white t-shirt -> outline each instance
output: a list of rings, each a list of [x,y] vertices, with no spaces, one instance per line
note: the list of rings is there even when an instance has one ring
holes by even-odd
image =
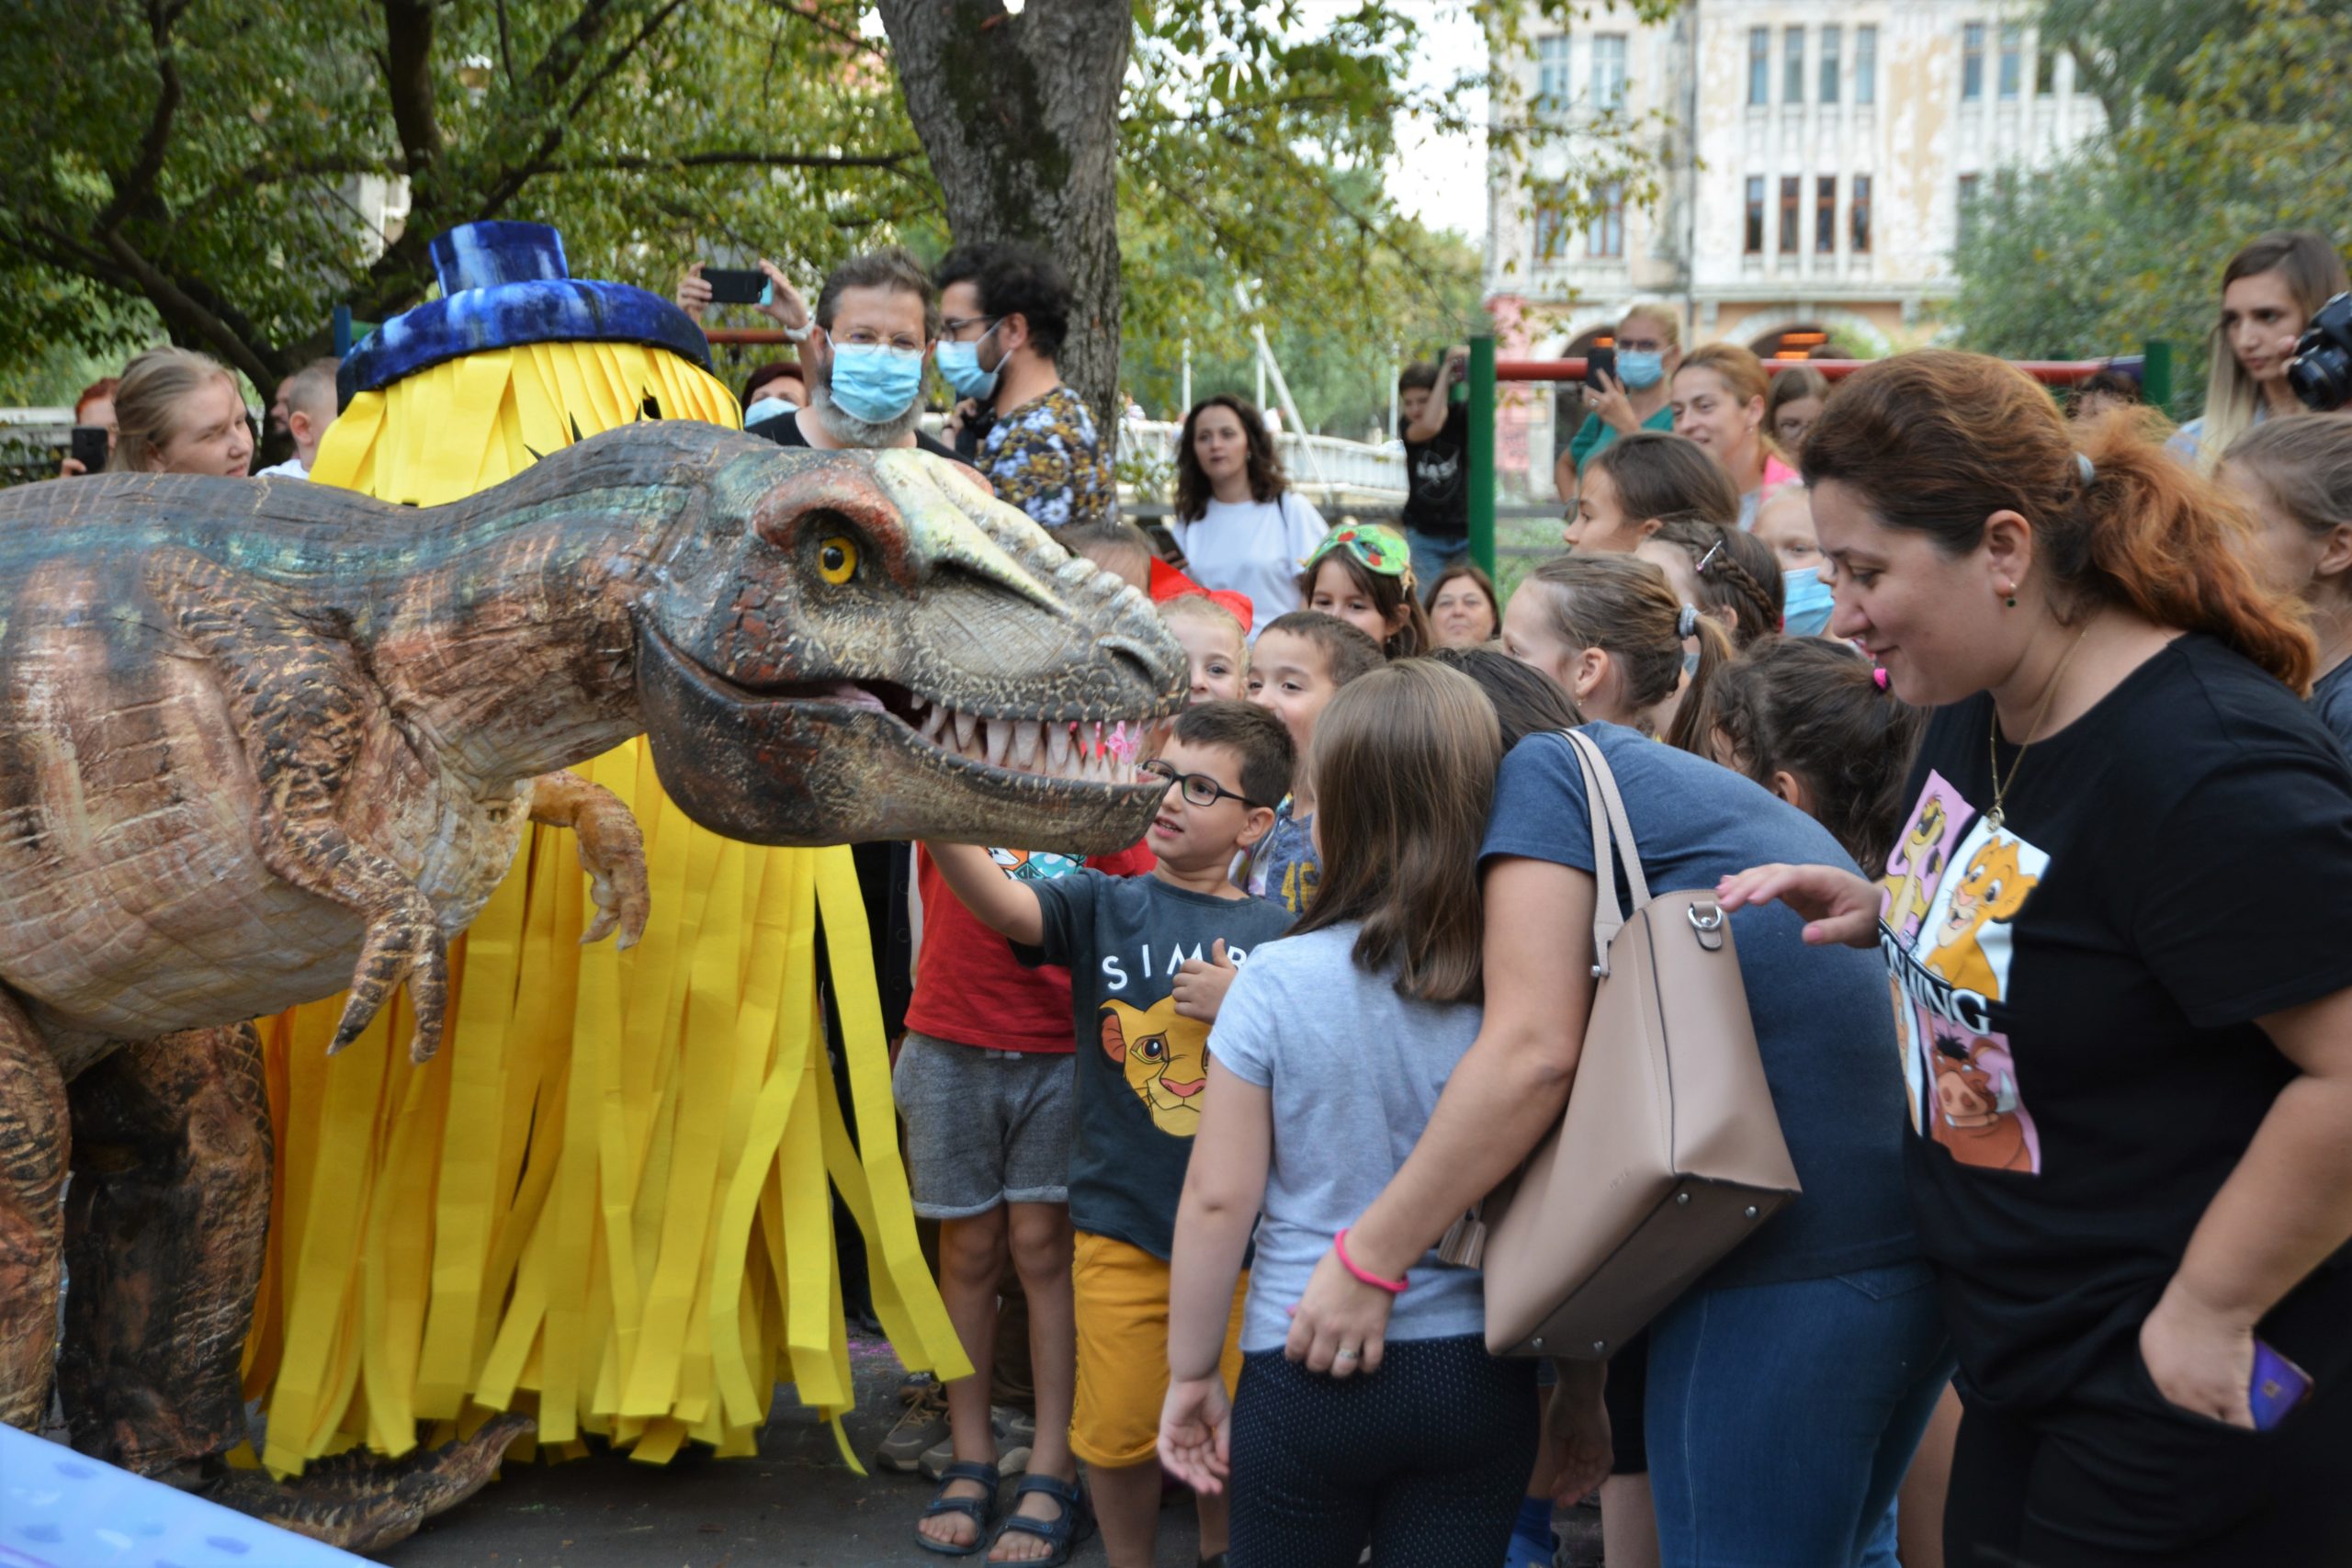
[[[1294,491],[1284,491],[1270,502],[1227,502],[1211,499],[1201,520],[1170,524],[1170,534],[1186,558],[1188,575],[1207,589],[1238,591],[1250,599],[1254,614],[1252,632],[1279,615],[1300,608],[1302,600],[1295,581],[1305,558],[1328,533],[1328,525],[1313,504]]]
[[[309,477],[308,470],[298,457],[256,471],[254,478],[284,478],[307,480]]]

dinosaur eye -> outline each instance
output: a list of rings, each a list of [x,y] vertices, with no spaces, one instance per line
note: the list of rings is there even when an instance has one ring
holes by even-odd
[[[859,558],[856,543],[845,535],[828,536],[819,546],[818,558],[820,575],[825,582],[835,586],[849,582],[857,569]]]

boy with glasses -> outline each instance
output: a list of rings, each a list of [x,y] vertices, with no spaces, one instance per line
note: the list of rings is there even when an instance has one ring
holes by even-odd
[[[947,844],[926,845],[948,886],[978,919],[1012,942],[1023,961],[1069,965],[1077,1048],[1076,1143],[1069,1166],[1078,1376],[1069,1446],[1087,1467],[1112,1568],[1150,1568],[1161,1485],[1155,1442],[1167,1383],[1168,1268],[1176,1208],[1206,1079],[1207,1021],[1185,1002],[1179,972],[1190,962],[1243,964],[1250,951],[1288,930],[1290,914],[1233,885],[1228,868],[1266,833],[1291,783],[1295,755],[1289,731],[1273,713],[1236,701],[1208,701],[1183,710],[1161,755],[1145,767],[1170,785],[1145,840],[1159,859],[1149,876],[1122,878],[1088,871],[1029,885],[1000,875],[984,849]],[[1061,1505],[1052,1518],[1011,1517],[1005,1529],[1043,1537],[1056,1562],[1083,1532],[1086,1504],[1076,1490],[1033,1472],[1020,1490]],[[1202,1555],[1214,1561],[1226,1543],[1225,1498],[1200,1498]],[[1224,1364],[1228,1384],[1238,1373],[1238,1339],[1228,1337]]]

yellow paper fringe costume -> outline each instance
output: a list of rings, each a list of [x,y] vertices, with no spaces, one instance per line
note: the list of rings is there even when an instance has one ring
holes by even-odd
[[[591,1433],[662,1463],[691,1438],[729,1456],[751,1454],[778,1380],[834,1421],[854,1401],[829,1198],[836,1187],[866,1236],[874,1304],[901,1360],[948,1379],[969,1371],[918,1249],[896,1130],[866,922],[847,849],[775,850],[733,843],[693,824],[663,795],[641,739],[578,770],[631,805],[644,830],[652,907],[643,941],[628,953],[578,941],[594,909],[569,832],[534,827],[512,873],[455,950],[450,1033],[434,1062],[409,1065],[405,998],[334,1061],[323,1054],[343,1004],[336,997],[264,1021],[277,1156],[269,1258],[244,1363],[245,1393],[267,1405],[266,1465],[283,1473],[358,1441],[393,1456],[415,1445],[420,1420],[471,1429],[494,1410],[534,1411],[539,1446],[576,1456]],[[650,397],[664,417],[740,423],[727,389],[675,353],[632,344],[555,343],[472,353],[356,396],[323,440],[311,479],[424,506],[492,486],[564,444],[639,419]],[[845,1114],[828,1066],[814,955],[821,917],[844,1031],[854,1105]]]

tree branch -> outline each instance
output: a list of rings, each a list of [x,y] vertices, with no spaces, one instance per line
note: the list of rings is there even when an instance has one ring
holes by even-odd
[[[922,158],[919,149],[907,149],[885,153],[865,154],[838,154],[726,150],[666,156],[619,154],[589,156],[543,163],[539,172],[554,174],[615,171],[638,171],[695,167],[739,166],[789,168],[894,168]]]
[[[382,0],[387,46],[381,60],[397,135],[412,185],[430,175],[445,147],[435,113],[430,64],[435,26],[433,0]]]
[[[163,0],[148,0],[146,10],[159,78],[159,89],[136,163],[123,178],[113,182],[114,197],[97,217],[93,227],[101,234],[110,235],[135,206],[153,194],[154,183],[162,169],[183,90],[174,54],[172,28],[184,7],[185,0],[171,5]]]
[[[109,253],[168,322],[202,340],[245,374],[258,389],[269,390],[274,378],[270,366],[224,320],[202,305],[139,253],[117,232],[110,231],[104,236]]]

